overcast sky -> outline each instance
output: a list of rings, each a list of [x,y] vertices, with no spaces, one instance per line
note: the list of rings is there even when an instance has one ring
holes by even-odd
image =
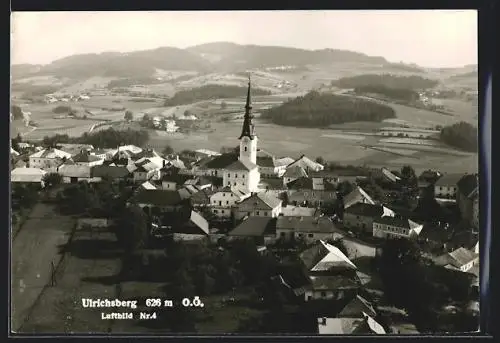
[[[97,53],[107,51],[129,51],[151,49],[163,46],[184,47],[211,42],[225,41],[243,44],[274,45],[311,49],[329,48],[350,50],[383,57],[394,62],[402,61],[430,67],[453,67],[477,63],[477,11],[446,11],[428,10],[424,11],[305,11],[175,12],[17,12],[12,15],[12,40],[11,59],[14,64],[24,63],[45,64],[62,57],[83,53]]]

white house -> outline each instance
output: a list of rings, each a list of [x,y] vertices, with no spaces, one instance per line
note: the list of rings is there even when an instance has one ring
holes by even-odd
[[[462,178],[463,174],[444,174],[435,182],[434,187],[434,193],[436,198],[451,198],[455,199],[456,195],[457,195],[458,185],[459,180]]]
[[[286,240],[301,239],[305,240],[307,242],[314,242],[318,240],[327,240],[341,238],[344,236],[344,232],[337,228],[330,218],[325,216],[307,217],[291,217],[279,216],[276,226],[276,230],[277,238]]]
[[[308,176],[304,168],[300,166],[294,165],[296,166],[288,166],[282,176],[284,185],[287,185],[292,182],[299,179],[303,178],[307,178]]]
[[[231,186],[233,187],[226,186],[210,196],[210,202],[213,213],[218,217],[226,218],[230,218],[231,214],[231,209],[236,203],[248,198],[251,194],[242,190],[237,186]]]
[[[282,200],[279,199],[266,192],[260,192],[258,193],[254,193],[249,197],[241,201],[236,203],[233,208],[234,215],[236,220],[239,220],[247,216],[277,217],[281,214]]]
[[[463,272],[468,272],[473,267],[479,263],[479,254],[461,247],[451,252],[440,256],[435,260],[436,264],[446,268],[455,270],[459,270]]]
[[[373,220],[373,236],[380,238],[410,238],[417,237],[420,233],[424,225],[416,223],[409,219],[404,219],[394,216],[382,216],[384,217],[377,218]]]
[[[92,168],[87,165],[63,164],[62,166],[58,167],[57,171],[63,178],[63,183],[76,183],[82,181],[90,181],[91,177],[91,172]]]
[[[288,165],[294,162],[294,160],[288,157],[280,158],[276,158],[269,153],[263,150],[259,150],[257,156],[257,163],[261,176],[266,177],[281,177],[285,172]]]
[[[251,162],[244,159],[242,160],[240,159],[225,168],[223,175],[223,186],[235,186],[239,185],[248,192],[257,192],[260,179],[260,174],[257,165]]]
[[[132,169],[133,178],[134,182],[143,182],[149,180],[158,180],[160,177],[160,172],[161,166],[158,166],[157,164],[146,159],[140,163],[136,163]]]
[[[50,169],[54,169],[61,165],[65,160],[69,160],[71,158],[71,154],[61,150],[53,148],[48,149],[44,149],[33,154],[29,158],[29,166],[32,168]]]
[[[303,169],[309,172],[310,171],[318,172],[319,171],[324,170],[324,166],[318,163],[313,161],[304,155],[302,155],[296,160],[292,163],[287,166],[290,167],[301,166]]]
[[[16,168],[11,171],[11,183],[24,183],[31,184],[35,183],[39,184],[43,187],[44,186],[43,181],[44,176],[47,172],[39,168]]]
[[[77,165],[86,166],[90,167],[99,165],[103,164],[104,160],[104,159],[92,154],[88,151],[83,151],[83,149],[80,153],[72,157],[73,162]]]
[[[343,223],[346,228],[358,229],[364,231],[372,233],[373,229],[373,223],[374,219],[379,218],[383,216],[395,216],[395,213],[391,210],[385,207],[385,206],[359,202],[354,204],[346,209],[344,212]]]
[[[376,334],[381,335],[386,334],[385,329],[373,318],[364,312],[364,318],[328,318],[324,317],[318,318],[318,333],[321,335],[365,335]]]

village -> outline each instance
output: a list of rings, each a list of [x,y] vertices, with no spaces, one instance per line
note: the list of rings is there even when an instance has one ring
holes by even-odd
[[[101,231],[113,226],[117,237],[134,257],[139,255],[139,268],[125,267],[132,274],[163,266],[152,262],[160,254],[167,264],[173,245],[200,246],[217,251],[237,247],[243,252],[249,245],[256,252],[241,259],[240,272],[245,275],[264,261],[271,261],[262,277],[249,276],[243,281],[233,280],[229,269],[205,274],[199,293],[218,294],[205,289],[208,278],[216,284],[228,278],[224,302],[238,302],[239,291],[257,283],[266,285],[253,302],[269,304],[271,313],[286,313],[307,327],[291,326],[288,330],[324,334],[398,334],[439,331],[454,331],[465,322],[473,328],[478,319],[479,251],[478,235],[479,221],[478,174],[443,174],[436,170],[428,170],[417,176],[410,165],[397,170],[337,165],[320,157],[294,156],[276,156],[258,147],[258,130],[252,121],[252,108],[249,82],[242,130],[233,133],[240,146],[219,152],[201,148],[195,151],[157,151],[132,145],[122,145],[112,149],[83,144],[63,143],[50,146],[18,141],[11,149],[12,168],[11,172],[13,217],[12,226],[22,230],[22,215],[17,215],[26,196],[26,188],[35,189],[40,198],[67,208],[83,206],[77,217],[87,229]],[[90,186],[96,192],[113,192],[100,206],[107,209],[119,199],[124,204],[121,210],[90,211],[83,202]],[[396,288],[427,286],[410,284],[419,273],[432,268],[432,291],[422,295],[407,293],[401,297]],[[431,309],[424,310],[428,299],[431,293],[436,295]],[[183,263],[163,269],[178,273]],[[265,319],[259,324],[244,324],[263,330]],[[176,285],[185,293],[192,285]],[[406,298],[421,299],[420,307]],[[442,283],[435,289],[436,280]]]

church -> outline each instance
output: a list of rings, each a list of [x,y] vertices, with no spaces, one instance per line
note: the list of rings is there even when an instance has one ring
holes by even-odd
[[[257,162],[257,150],[258,138],[255,132],[255,127],[252,121],[253,117],[251,112],[252,108],[251,103],[251,83],[249,78],[248,88],[243,125],[241,135],[239,136],[240,144],[238,160],[232,163],[226,167],[223,173],[223,186],[238,186],[245,191],[250,193],[257,192],[260,181],[260,174]]]

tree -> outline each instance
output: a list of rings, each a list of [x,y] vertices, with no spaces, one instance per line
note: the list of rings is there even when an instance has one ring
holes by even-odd
[[[152,120],[148,114],[144,114],[144,116],[143,116],[141,121],[141,125],[145,127],[151,127],[152,125]]]
[[[162,118],[160,122],[160,125],[161,129],[165,130],[167,127],[167,122],[165,118]]]
[[[45,187],[50,188],[52,188],[62,183],[62,181],[63,177],[60,174],[53,172],[49,173],[48,173],[43,176],[42,180],[44,183]]]
[[[130,253],[145,246],[149,238],[148,223],[147,217],[143,210],[139,207],[134,205],[127,208],[122,215],[119,226],[117,228],[117,237],[122,243],[128,253]]]
[[[417,186],[417,177],[415,171],[411,166],[407,165],[402,167],[401,172],[402,181],[404,185],[409,187],[412,188],[416,188]]]
[[[129,110],[128,109],[125,113],[124,118],[127,122],[129,122],[133,120],[133,113]]]
[[[322,165],[324,165],[325,161],[324,161],[323,157],[319,156],[320,157],[317,157],[315,161],[318,163]]]
[[[227,108],[227,103],[224,101],[222,101],[221,104],[221,109],[223,110]]]
[[[167,145],[163,150],[162,153],[164,156],[173,154],[174,152],[173,148],[171,146]]]
[[[24,115],[22,110],[20,106],[16,105],[12,105],[11,109],[12,117],[13,115],[13,120],[20,120],[24,119]]]

